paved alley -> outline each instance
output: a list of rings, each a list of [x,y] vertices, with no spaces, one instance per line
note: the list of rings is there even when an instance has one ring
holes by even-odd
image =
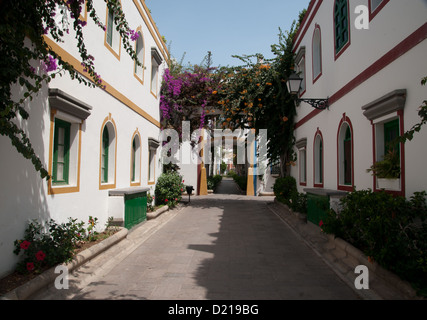
[[[229,195],[215,194],[202,197],[193,197],[190,204],[163,214],[161,219],[170,219],[127,254],[125,249],[110,250],[109,256],[93,262],[91,266],[81,268],[83,274],[85,269],[103,268],[106,263],[112,265],[108,271],[92,278],[83,286],[59,293],[53,288],[36,299],[116,299],[183,300],[254,300],[359,299],[358,295],[333,272],[315,252],[311,249],[280,219],[269,208],[273,203],[273,197],[247,197],[243,195]],[[136,239],[149,222],[130,231],[128,237]],[[228,188],[235,182],[225,180]]]

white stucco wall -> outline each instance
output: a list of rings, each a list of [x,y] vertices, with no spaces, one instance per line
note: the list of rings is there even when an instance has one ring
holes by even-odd
[[[426,98],[427,88],[420,85],[422,78],[427,75],[425,64],[425,53],[427,49],[427,41],[426,39],[407,52],[397,52],[391,59],[391,63],[384,65],[351,90],[332,104],[329,110],[325,110],[297,128],[295,132],[296,141],[307,137],[307,186],[299,186],[300,191],[314,186],[313,161],[313,145],[316,132],[318,128],[323,136],[324,160],[324,188],[336,190],[338,177],[337,142],[338,128],[344,113],[351,121],[353,127],[354,157],[354,186],[358,189],[374,188],[373,176],[365,171],[373,164],[373,136],[371,123],[363,114],[362,107],[395,90],[406,89],[407,93],[404,115],[404,129],[407,130],[420,121],[418,114],[418,108]],[[350,46],[335,61],[334,48],[333,17],[333,1],[323,1],[305,34],[301,33],[295,42],[299,44],[296,53],[301,45],[306,47],[306,92],[302,98],[322,98],[331,97],[360,76],[366,69],[382,60],[384,55],[397,47],[414,32],[426,23],[427,4],[421,0],[407,2],[392,0],[370,21],[370,30],[357,30],[354,25],[355,18],[354,9],[356,5],[368,5],[368,1],[354,1],[350,1]],[[427,136],[426,128],[416,134],[413,141],[405,144],[405,166],[406,196],[411,196],[415,191],[427,190],[427,174],[422,161],[427,155],[425,144]],[[312,39],[316,23],[320,26],[322,38],[322,75],[314,84],[312,78]],[[311,113],[314,109],[304,103],[298,108],[297,123]],[[291,174],[299,181],[299,166],[291,168]]]
[[[0,214],[2,221],[0,225],[0,277],[12,271],[18,259],[13,253],[13,242],[22,237],[28,221],[32,219],[44,220],[53,219],[59,223],[66,222],[70,216],[87,222],[89,216],[98,217],[99,232],[103,229],[114,208],[109,209],[108,190],[100,190],[99,183],[101,129],[105,119],[110,116],[116,126],[117,144],[115,170],[116,188],[127,188],[131,186],[131,161],[132,137],[137,129],[141,138],[141,187],[149,187],[154,195],[154,185],[148,185],[148,138],[159,140],[160,127],[148,120],[160,121],[158,93],[156,98],[151,92],[151,48],[156,47],[160,53],[164,48],[157,47],[161,40],[145,12],[145,21],[135,7],[135,2],[123,1],[123,8],[131,28],[141,27],[145,46],[145,65],[143,84],[134,77],[134,62],[122,48],[119,60],[104,46],[104,32],[100,29],[88,18],[88,25],[85,29],[85,38],[89,51],[95,58],[96,70],[109,86],[106,91],[90,88],[70,79],[67,75],[57,77],[49,84],[49,88],[57,88],[92,107],[91,115],[82,123],[79,192],[49,195],[47,181],[41,179],[29,160],[24,159],[11,144],[8,138],[0,136],[0,175],[2,179],[0,189]],[[49,151],[51,116],[48,100],[48,88],[44,87],[37,97],[26,107],[30,114],[29,121],[22,122],[22,127],[27,133],[36,152],[47,170],[49,166]],[[60,46],[75,59],[79,58],[72,39]],[[105,3],[96,1],[95,5],[101,21],[105,21],[106,15]],[[162,171],[159,148],[155,164],[156,180]],[[160,90],[161,78],[167,57],[163,56],[163,64],[159,67],[158,89]],[[128,106],[135,106],[150,116],[149,120]],[[77,156],[77,149],[71,151]],[[142,8],[140,1],[135,1]]]

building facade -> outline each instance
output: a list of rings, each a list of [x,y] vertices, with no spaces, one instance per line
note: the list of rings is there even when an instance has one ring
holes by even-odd
[[[59,223],[65,222],[71,217],[87,222],[89,215],[98,218],[100,230],[104,227],[109,217],[124,219],[118,205],[115,191],[125,188],[132,190],[149,188],[153,195],[156,179],[161,173],[159,138],[160,131],[159,94],[162,74],[168,60],[168,50],[143,0],[122,1],[122,8],[131,29],[135,29],[139,36],[134,45],[138,56],[144,67],[139,67],[123,49],[120,37],[114,26],[114,18],[104,2],[95,1],[94,5],[101,21],[105,21],[106,28],[105,32],[86,16],[87,26],[83,29],[88,52],[95,56],[95,65],[106,86],[105,90],[91,88],[77,82],[66,75],[54,79],[26,106],[30,114],[29,120],[21,124],[28,135],[37,154],[52,177],[49,181],[42,180],[29,161],[24,159],[5,137],[0,136],[1,156],[0,174],[2,178],[0,198],[0,214],[2,221],[0,225],[0,277],[12,271],[18,259],[13,253],[13,242],[22,237],[29,220],[45,221],[52,219]],[[71,31],[61,45],[47,38],[48,44],[64,59],[83,75],[85,74],[79,60],[79,54]],[[34,65],[40,73],[41,65]],[[21,89],[16,86],[16,94]]]
[[[302,101],[297,110],[295,130],[297,162],[290,172],[296,178],[300,191],[326,190],[345,193],[357,189],[385,190],[396,195],[411,196],[414,192],[427,190],[427,174],[423,162],[426,155],[427,130],[422,130],[409,142],[392,146],[388,143],[420,122],[418,110],[426,96],[427,88],[421,85],[421,79],[427,75],[425,56],[427,49],[427,3],[422,0],[407,1],[391,0],[312,0],[296,36],[294,47],[296,58],[295,68],[303,79],[299,98],[329,98],[329,108],[323,111],[314,109]],[[401,171],[396,179],[381,179],[366,171],[375,163],[382,160],[392,150],[396,154]]]

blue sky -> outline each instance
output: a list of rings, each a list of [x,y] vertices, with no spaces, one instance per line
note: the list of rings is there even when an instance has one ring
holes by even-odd
[[[184,53],[186,53],[183,63],[199,64],[210,50],[213,55],[213,66],[241,65],[240,60],[231,57],[233,55],[249,55],[260,53],[269,58],[273,57],[270,46],[278,42],[279,27],[284,31],[289,30],[293,21],[298,19],[299,12],[308,7],[310,0],[266,0],[262,1],[256,0],[145,0],[146,3],[161,34],[165,37],[170,48],[171,55],[180,61]]]

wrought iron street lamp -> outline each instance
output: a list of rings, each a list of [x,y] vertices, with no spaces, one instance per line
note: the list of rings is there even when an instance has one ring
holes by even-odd
[[[303,79],[300,77],[295,73],[291,74],[286,83],[288,90],[289,93],[294,97],[298,97]],[[316,109],[320,110],[324,110],[329,108],[329,98],[323,99],[302,99],[296,98],[294,99],[298,102],[305,102],[309,104]]]

